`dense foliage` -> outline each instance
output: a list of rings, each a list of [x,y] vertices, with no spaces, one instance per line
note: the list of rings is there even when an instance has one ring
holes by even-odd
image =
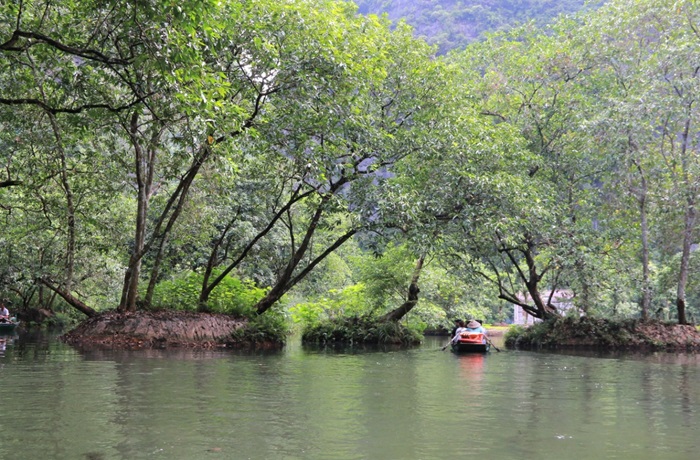
[[[696,257],[699,127],[700,10],[694,1],[616,0],[542,28],[533,23],[492,34],[444,57],[415,35],[409,26],[359,12],[353,3],[330,0],[272,0],[100,2],[27,0],[0,5],[0,162],[0,277],[3,295],[15,309],[53,313],[172,308],[225,312],[255,317],[263,334],[276,334],[280,321],[290,319],[303,325],[316,342],[360,317],[387,324],[363,335],[379,342],[404,335],[403,330],[448,327],[454,317],[478,317],[490,322],[509,320],[514,303],[540,319],[559,316],[551,293],[569,292],[576,312],[592,316],[656,316],[686,324],[700,315]]]

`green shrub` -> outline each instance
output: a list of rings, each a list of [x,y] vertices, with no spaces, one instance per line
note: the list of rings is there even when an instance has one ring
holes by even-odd
[[[206,307],[213,312],[230,314],[240,316],[249,316],[253,313],[252,308],[265,295],[266,290],[258,287],[251,281],[243,281],[228,275],[211,293]],[[158,283],[154,291],[152,307],[195,311],[197,307],[203,280],[203,275],[195,272],[188,272],[176,278]],[[218,276],[217,272],[212,276]]]
[[[302,334],[302,342],[324,344],[334,343],[357,344],[413,344],[420,343],[422,336],[417,326],[411,327],[399,322],[382,321],[372,316],[363,316],[341,317],[328,319],[306,327]]]
[[[231,339],[234,344],[263,345],[281,346],[285,343],[289,332],[288,322],[283,312],[277,306],[260,315],[253,315],[249,320],[246,326],[235,331],[232,335]]]
[[[507,347],[514,348],[518,340],[524,333],[526,329],[523,325],[512,325],[504,335],[504,342]]]
[[[294,323],[301,323],[304,327],[311,326],[325,320],[339,316],[361,316],[367,313],[368,309],[366,299],[366,289],[364,283],[359,283],[340,290],[328,290],[328,297],[325,297],[315,302],[305,302],[296,304],[289,309]]]

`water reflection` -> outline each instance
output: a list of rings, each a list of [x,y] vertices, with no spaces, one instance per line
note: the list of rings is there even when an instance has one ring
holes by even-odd
[[[391,344],[362,344],[350,345],[339,343],[333,343],[324,345],[314,344],[304,344],[300,346],[305,352],[314,353],[339,354],[357,354],[381,352],[392,352],[405,351],[413,349],[418,349],[422,346],[420,344],[405,346],[407,345]]]
[[[700,365],[700,354],[688,352],[666,351],[635,351],[613,350],[540,350],[537,354],[548,355],[554,355],[619,360],[634,360],[664,364],[687,364],[696,366]]]
[[[6,348],[7,346],[8,339],[4,336],[0,336],[0,357],[4,357]]]
[[[485,361],[487,358],[487,354],[476,353],[478,354],[465,354],[457,355],[460,367],[460,374],[463,380],[463,383],[469,392],[465,392],[466,399],[464,403],[465,407],[471,410],[478,410],[481,406],[480,402],[483,398],[483,389],[485,365]]]

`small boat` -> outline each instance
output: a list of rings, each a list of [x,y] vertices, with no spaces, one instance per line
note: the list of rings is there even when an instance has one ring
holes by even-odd
[[[8,322],[0,322],[0,334],[5,333],[10,333],[14,332],[15,328],[21,323],[18,321],[10,321]]]
[[[458,340],[451,344],[452,351],[456,353],[484,353],[490,351],[490,343],[485,337],[483,333],[462,332]]]

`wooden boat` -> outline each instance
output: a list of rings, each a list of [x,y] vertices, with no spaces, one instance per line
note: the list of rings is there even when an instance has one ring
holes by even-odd
[[[0,334],[3,333],[10,333],[14,332],[15,328],[19,325],[19,321],[10,321],[8,322],[0,322]]]
[[[456,353],[484,353],[490,351],[490,343],[485,338],[484,334],[482,333],[462,332],[458,340],[451,344],[452,351]]]

